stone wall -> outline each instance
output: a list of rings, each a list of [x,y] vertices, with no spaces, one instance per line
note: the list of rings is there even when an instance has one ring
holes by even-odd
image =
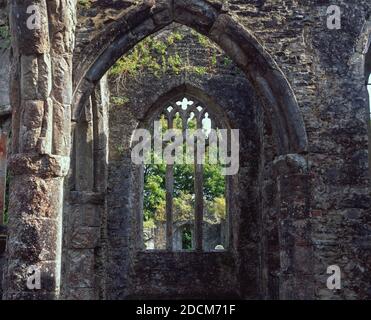
[[[159,253],[151,252],[141,252],[135,257],[133,273],[141,276],[136,276],[132,279],[131,288],[131,292],[127,298],[136,299],[220,299],[228,297],[229,299],[240,298],[239,286],[235,268],[236,264],[232,254],[227,252],[219,253],[200,253],[188,252],[184,253],[180,252],[163,252]]]
[[[343,12],[342,29],[338,31],[331,31],[326,28],[326,19],[325,10],[329,4],[313,1],[304,2],[288,1],[268,1],[256,3],[248,3],[241,1],[228,1],[229,9],[237,15],[239,20],[254,33],[272,55],[287,77],[294,91],[304,118],[309,140],[309,152],[307,160],[313,185],[308,213],[312,231],[308,230],[313,248],[313,270],[305,276],[317,279],[312,294],[318,298],[341,297],[323,287],[326,265],[338,262],[346,273],[346,278],[356,279],[354,283],[363,282],[362,289],[353,289],[348,281],[342,297],[366,296],[369,285],[366,279],[362,280],[367,273],[367,258],[370,248],[359,234],[355,240],[344,235],[355,235],[362,231],[359,227],[370,222],[360,218],[368,216],[370,205],[367,170],[366,109],[366,95],[362,70],[362,44],[366,44],[362,37],[366,14],[371,11],[369,5],[364,1],[355,6],[348,1],[338,1]],[[267,259],[271,259],[277,265],[276,247],[278,232],[272,232],[269,242],[272,247],[267,250]],[[267,207],[273,196],[271,191],[267,193]],[[275,188],[268,178],[266,184],[270,190]],[[271,229],[268,223],[263,229]],[[351,181],[345,178],[352,177]],[[277,266],[272,268],[277,271]]]

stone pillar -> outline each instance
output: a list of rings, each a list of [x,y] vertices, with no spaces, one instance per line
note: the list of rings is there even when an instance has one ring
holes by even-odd
[[[8,263],[5,273],[4,299],[55,299],[59,298],[63,194],[63,181],[69,166],[70,132],[70,108],[72,97],[72,57],[74,42],[75,12],[75,0],[13,0],[10,4],[10,19],[12,39],[13,60],[11,74],[11,104],[13,112],[12,135],[13,153],[9,161],[9,168],[13,176],[10,186],[9,223],[9,234],[7,251]],[[31,289],[27,285],[28,271],[40,271],[41,281],[41,289]]]
[[[7,142],[8,138],[6,133],[1,132],[0,135],[0,225],[4,223],[4,217],[3,215],[5,207],[5,200],[6,186],[7,156]]]
[[[311,239],[309,197],[310,191],[310,177],[308,173],[307,162],[303,156],[298,154],[288,154],[274,159],[274,170],[277,183],[277,205],[279,217],[278,221],[279,225],[280,270],[279,293],[280,299],[314,299],[313,262],[313,248]]]

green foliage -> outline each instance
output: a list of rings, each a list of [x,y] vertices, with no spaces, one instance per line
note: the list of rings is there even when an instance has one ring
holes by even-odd
[[[77,4],[81,7],[82,7],[87,9],[91,7],[92,3],[92,1],[90,0],[78,0]]]
[[[182,41],[184,37],[183,36],[180,32],[176,31],[174,31],[169,37],[168,35],[167,42],[169,45],[173,45],[176,42]]]
[[[8,224],[9,218],[9,200],[10,193],[9,188],[12,177],[9,171],[7,171],[6,176],[6,187],[4,201],[3,222],[0,221],[0,223]]]
[[[217,64],[217,55],[216,51],[214,51],[211,58],[211,63],[214,68]]]
[[[199,66],[193,66],[192,70],[197,74],[199,75],[203,75],[207,73],[207,67]]]
[[[193,214],[193,208],[194,206],[193,195],[182,192],[180,192],[178,196],[174,198],[173,203],[173,209],[175,221],[186,221],[194,219]]]
[[[166,72],[171,71],[177,74],[181,71],[181,67],[183,63],[181,58],[178,53],[171,55],[168,52],[170,46],[174,45],[177,41],[181,41],[183,38],[182,34],[178,32],[174,32],[166,38],[164,41],[153,37],[148,37],[142,41],[136,46],[126,55],[120,58],[114,65],[109,72],[111,76],[128,76],[135,77],[144,70],[152,72],[157,77]]]
[[[146,229],[150,229],[155,227],[155,223],[153,219],[150,219],[143,222],[143,228]]]
[[[211,42],[209,38],[199,33],[195,32],[196,35],[199,43],[200,45],[206,48],[214,48],[214,44]]]
[[[188,250],[192,250],[192,232],[189,227],[187,228],[185,228],[182,233],[182,249]]]
[[[211,201],[218,197],[224,196],[225,188],[225,177],[221,173],[221,166],[214,164],[209,164],[207,160],[204,166],[204,195],[207,200]]]
[[[194,173],[194,166],[189,164],[175,164],[173,168],[174,168],[174,197],[179,197],[183,194],[194,194],[194,179],[193,181]]]
[[[211,72],[216,67],[218,62],[219,50],[209,38],[192,30],[191,34],[200,45],[208,50],[208,66],[196,66],[187,64],[182,58],[181,54],[177,50],[176,44],[184,39],[184,35],[179,30],[175,29],[172,33],[165,38],[161,38],[154,36],[149,36],[136,45],[128,54],[120,58],[112,67],[109,72],[110,76],[121,79],[126,79],[129,77],[136,77],[145,71],[153,73],[157,78],[169,72],[178,74],[184,71],[201,75]]]
[[[121,155],[125,153],[124,152],[125,150],[123,145],[116,145],[114,149],[118,152],[117,153]]]
[[[129,102],[129,98],[124,96],[111,96],[111,103],[115,105],[124,105],[128,103]]]
[[[164,164],[154,165],[156,164],[145,165],[144,172],[144,221],[148,221],[155,218],[159,221],[165,221],[165,199],[166,195],[165,186],[165,179],[166,167]]]
[[[215,217],[219,219],[225,219],[226,217],[226,205],[225,198],[223,197],[219,197],[215,198],[211,201],[206,201],[206,203],[207,211],[213,215]]]
[[[168,59],[168,64],[170,68],[174,73],[179,74],[181,70],[182,65],[182,61],[180,56],[178,55],[180,54],[176,54],[172,56],[169,56]]]
[[[157,221],[166,221],[166,193],[165,184],[166,166],[163,162],[162,164],[153,164],[145,166],[144,179],[144,221],[150,223]],[[188,164],[176,164],[173,166],[174,180],[173,201],[174,221],[181,221],[192,220],[194,217],[194,165]],[[226,211],[225,200],[225,178],[221,173],[221,166],[218,164],[208,164],[208,157],[204,166],[204,191],[205,207],[210,215],[214,216],[213,221],[225,218]]]
[[[224,58],[223,62],[224,66],[230,66],[232,64],[232,60],[227,56],[225,57]]]
[[[10,47],[11,42],[11,38],[9,28],[8,26],[0,26],[0,49],[6,49]]]

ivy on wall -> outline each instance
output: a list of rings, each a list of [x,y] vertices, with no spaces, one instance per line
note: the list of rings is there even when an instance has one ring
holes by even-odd
[[[199,74],[204,74],[211,71],[217,64],[217,58],[220,53],[219,49],[205,36],[193,31],[191,33],[201,47],[206,48],[209,55],[209,66],[199,65],[200,66],[189,65],[182,57],[175,45],[184,39],[184,34],[179,30],[175,28],[165,39],[153,36],[146,38],[137,45],[126,55],[119,59],[111,69],[109,73],[112,76],[118,78],[135,77],[144,71],[153,73],[157,78],[168,72],[178,74],[184,71]]]
[[[6,49],[10,47],[11,42],[11,38],[9,28],[8,26],[0,26],[0,49]]]
[[[130,51],[128,55],[126,55],[119,59],[111,69],[109,74],[112,76],[121,77],[131,76],[135,77],[144,70],[149,71],[159,77],[162,74],[166,72],[171,71],[177,74],[181,71],[182,61],[179,54],[169,55],[167,53],[170,46],[183,39],[183,35],[178,32],[174,32],[166,38],[166,40],[157,39],[153,37],[149,37],[143,40]]]
[[[91,7],[92,3],[92,1],[90,0],[78,0],[78,2],[77,2],[79,6],[87,9]]]
[[[232,61],[221,53],[221,50],[208,38],[200,34],[193,30],[190,32],[184,32],[184,27],[175,26],[170,33],[165,35],[161,34],[147,37],[139,43],[127,54],[120,58],[112,67],[109,72],[110,80],[117,88],[116,92],[121,90],[117,89],[129,78],[134,79],[143,74],[148,73],[152,74],[158,78],[164,75],[179,74],[182,72],[193,73],[197,75],[203,75],[207,73],[212,73],[218,63],[226,66],[230,65]],[[187,41],[194,43],[205,49],[208,55],[206,58],[207,63],[203,62],[198,65],[190,64],[182,51],[187,45]],[[130,100],[126,97],[111,95],[111,101],[113,105],[125,105]],[[180,47],[179,44],[183,41],[184,42]]]

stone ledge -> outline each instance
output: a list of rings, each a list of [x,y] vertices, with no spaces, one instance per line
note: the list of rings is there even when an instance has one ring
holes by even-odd
[[[15,154],[10,157],[8,165],[10,170],[13,175],[37,175],[46,178],[58,177],[62,177],[66,176],[69,168],[69,164],[70,160],[69,157],[45,154],[46,155],[34,154]]]

